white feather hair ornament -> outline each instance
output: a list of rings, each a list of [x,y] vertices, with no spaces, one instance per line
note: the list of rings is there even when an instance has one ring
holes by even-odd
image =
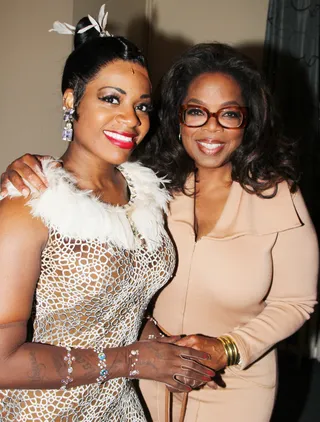
[[[70,34],[74,35],[75,33],[75,27],[69,24],[60,22],[59,21],[55,21],[53,24],[53,28],[48,31],[51,32],[56,32],[60,34]]]
[[[100,8],[98,17],[98,21],[88,14],[88,18],[91,24],[79,30],[78,33],[84,33],[92,28],[96,29],[100,36],[103,37],[108,36],[112,36],[106,29],[108,17],[108,12],[105,11],[105,3]],[[64,22],[54,21],[53,28],[48,31],[51,32],[56,32],[60,34],[70,34],[74,35],[76,28],[69,24]]]

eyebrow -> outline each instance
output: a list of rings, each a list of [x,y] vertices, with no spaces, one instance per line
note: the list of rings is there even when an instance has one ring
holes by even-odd
[[[225,102],[220,105],[223,107],[230,105],[236,105],[241,106],[238,101],[234,100],[230,100],[230,101]],[[191,103],[195,103],[201,105],[205,105],[205,103],[200,100],[195,98],[192,98],[188,100],[187,104]]]
[[[104,86],[100,88],[99,91],[104,90],[102,89],[110,88],[115,90],[124,95],[126,95],[126,92],[120,88],[119,87],[109,86]]]
[[[101,87],[98,91],[100,91],[104,89],[109,88],[113,89],[119,92],[120,94],[127,95],[126,91],[125,91],[122,89],[118,87],[110,86],[103,86],[105,87]],[[151,95],[149,94],[144,94],[139,97],[142,99],[147,99],[151,98]]]
[[[187,103],[191,103],[190,102],[199,104],[200,105],[204,105],[204,101],[203,103],[202,101],[195,98],[190,98],[192,99],[189,99]]]

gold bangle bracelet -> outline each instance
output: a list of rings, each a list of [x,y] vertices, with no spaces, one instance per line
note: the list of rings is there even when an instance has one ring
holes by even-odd
[[[240,361],[240,356],[239,351],[236,344],[233,340],[233,339],[228,336],[221,336],[217,338],[222,342],[226,353],[227,359],[227,365],[230,366],[238,364]]]
[[[229,338],[234,351],[234,356],[233,363],[231,364],[235,365],[239,364],[240,360],[240,354],[236,344],[230,337],[227,338]]]
[[[231,345],[227,343],[225,343],[225,349],[227,350],[228,360],[228,366],[232,365],[233,359],[234,359],[233,355],[233,351]]]
[[[230,365],[234,365],[238,363],[240,359],[239,354],[237,347],[235,343],[230,337],[226,336],[226,340],[228,343],[231,350],[231,356],[232,356],[230,360]]]
[[[221,342],[222,343],[226,354],[227,360],[227,366],[230,366],[231,362],[231,358],[229,346],[225,338],[223,337],[218,337],[218,338]]]
[[[228,346],[230,350],[230,365],[234,365],[235,362],[237,357],[237,348],[236,350],[234,343],[230,341],[228,342]],[[229,338],[228,339],[229,341]]]

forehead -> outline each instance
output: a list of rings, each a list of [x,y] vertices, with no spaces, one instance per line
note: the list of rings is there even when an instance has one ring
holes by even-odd
[[[193,97],[205,102],[233,101],[232,100],[238,101],[242,101],[242,91],[240,86],[236,80],[232,76],[225,74],[216,72],[218,73],[205,73],[200,75],[193,80],[190,84],[187,93],[187,99]]]
[[[98,88],[105,85],[119,87],[125,90],[135,89],[139,87],[146,92],[150,91],[151,87],[148,71],[144,67],[139,64],[121,60],[117,60],[108,64],[101,68],[93,80],[88,83],[87,88]]]

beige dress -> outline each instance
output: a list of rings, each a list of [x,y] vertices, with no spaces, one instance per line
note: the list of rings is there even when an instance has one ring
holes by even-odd
[[[168,197],[166,191],[160,188],[161,182],[152,171],[134,163],[127,163],[120,168],[130,188],[131,199],[127,205],[117,207],[103,203],[89,192],[77,189],[75,180],[63,169],[51,169],[50,161],[44,163],[44,171],[50,186],[41,196],[33,195],[29,203],[31,214],[42,219],[48,229],[48,241],[41,257],[41,271],[36,291],[34,330],[33,341],[57,346],[77,348],[119,347],[134,343],[137,339],[143,316],[150,299],[170,279],[175,263],[175,256],[173,246],[164,228],[163,215]],[[72,382],[67,390],[0,390],[0,421],[29,422],[146,422],[145,416],[131,380],[124,378],[115,378],[102,385],[94,384],[72,387]],[[17,192],[10,188],[11,196],[18,196]]]
[[[318,267],[318,249],[315,231],[300,193],[291,195],[286,182],[280,183],[277,195],[272,199],[263,199],[245,192],[238,183],[233,182],[226,205],[213,231],[196,242],[193,226],[194,218],[194,198],[180,194],[172,201],[169,218],[169,226],[178,250],[178,267],[175,277],[161,293],[156,303],[154,316],[167,331],[173,334],[202,334],[210,336],[229,335],[236,341],[241,355],[241,365],[227,368],[222,376],[226,386],[213,390],[207,387],[189,394],[185,422],[269,422],[273,407],[277,382],[276,352],[273,346],[296,331],[309,317],[316,302],[316,290]],[[154,422],[164,422],[164,387],[160,383],[142,381],[141,388]],[[179,421],[182,395],[175,393],[173,403],[174,412],[173,422]]]

